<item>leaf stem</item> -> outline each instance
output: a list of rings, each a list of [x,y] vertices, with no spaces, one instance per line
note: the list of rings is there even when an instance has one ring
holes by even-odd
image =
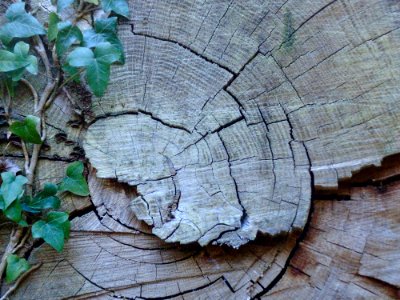
[[[34,178],[34,174],[38,161],[39,155],[41,148],[42,144],[34,144],[31,158],[29,166],[29,169],[26,175],[27,175],[28,182],[27,183],[28,187],[30,187],[30,190],[26,191],[28,192],[28,194],[32,195],[33,184]]]
[[[31,230],[29,227],[22,239],[17,246],[13,249],[12,254],[15,254],[16,253],[23,247],[30,236],[30,232]]]
[[[24,167],[25,169],[25,173],[27,174],[29,170],[29,166],[30,162],[28,150],[27,149],[26,144],[21,138],[21,144],[22,148],[25,161]]]
[[[20,81],[21,82],[25,84],[30,90],[34,98],[34,103],[35,107],[37,107],[39,99],[39,98],[38,94],[36,90],[31,83],[27,80],[23,78],[21,78]]]
[[[71,81],[74,80],[75,76],[79,75],[80,74],[85,70],[83,69],[81,69],[69,77],[64,81],[63,82],[59,87],[58,89],[61,89],[67,84]]]
[[[36,36],[35,39],[36,44],[35,49],[41,58],[42,61],[45,67],[47,79],[47,84],[39,100],[38,104],[35,108],[35,112],[41,114],[44,106],[49,96],[50,96],[56,85],[56,84],[51,71],[51,67],[49,59],[47,55],[46,50],[42,41],[40,37]]]

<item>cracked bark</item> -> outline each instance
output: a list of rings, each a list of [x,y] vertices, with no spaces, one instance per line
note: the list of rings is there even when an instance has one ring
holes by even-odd
[[[398,298],[398,238],[399,232],[398,203],[400,164],[395,154],[400,152],[398,139],[400,112],[397,100],[400,38],[398,32],[399,3],[392,1],[292,1],[246,2],[245,6],[239,1],[147,1],[131,0],[132,15],[120,25],[120,35],[127,53],[127,65],[113,69],[113,81],[108,94],[104,98],[94,100],[88,128],[70,128],[73,106],[66,107],[60,99],[57,115],[60,121],[53,121],[54,138],[43,158],[58,155],[65,160],[82,139],[91,164],[89,181],[92,197],[79,204],[73,199],[70,209],[74,211],[73,234],[61,257],[45,245],[38,245],[31,251],[31,259],[46,263],[16,294],[16,298],[29,299],[79,298],[182,299],[339,298]],[[293,14],[294,43],[291,49],[283,48],[284,15],[288,10]],[[197,243],[208,244],[214,242],[241,247],[237,250],[211,245],[200,247]],[[42,163],[53,164],[64,163],[42,159]],[[52,280],[44,284],[43,279],[51,274]],[[139,195],[145,198],[148,206],[138,200]],[[186,228],[176,226],[188,219]],[[308,216],[311,199],[314,211]],[[11,149],[14,156],[20,155],[17,149]],[[64,146],[67,139],[76,144]],[[299,235],[307,222],[307,230]]]

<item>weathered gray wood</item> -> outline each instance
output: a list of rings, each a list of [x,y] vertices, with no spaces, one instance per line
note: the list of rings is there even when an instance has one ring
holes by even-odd
[[[90,161],[96,169],[90,173],[91,203],[86,201],[73,221],[73,233],[65,252],[60,255],[44,245],[33,249],[31,260],[45,263],[15,295],[16,299],[88,298],[108,299],[112,297],[191,299],[244,299],[260,296],[343,298],[364,297],[396,298],[396,277],[390,271],[397,261],[383,261],[396,256],[397,238],[383,240],[374,230],[398,232],[396,192],[392,191],[377,204],[373,199],[377,197],[369,188],[352,202],[317,202],[312,224],[289,267],[285,267],[299,232],[286,233],[303,227],[308,212],[311,184],[310,167],[317,191],[335,192],[339,182],[368,165],[379,164],[384,157],[399,152],[399,107],[397,103],[399,70],[399,19],[400,4],[396,1],[373,0],[269,1],[137,1],[131,0],[132,16],[119,28],[127,53],[127,65],[113,69],[113,82],[107,95],[100,99],[93,99],[93,110],[85,146]],[[263,236],[238,250],[216,246],[181,245],[173,241],[208,243],[213,241],[238,246],[253,238],[256,231],[274,234],[282,230],[283,237],[273,239]],[[221,210],[235,232],[218,237],[216,231],[203,235]],[[172,212],[198,226],[182,228],[169,238],[165,235],[177,222],[169,217]],[[158,151],[174,152],[173,144],[184,151],[173,158],[179,170],[171,171],[170,165]],[[171,180],[179,176],[182,197],[178,204]],[[60,109],[62,122],[58,127],[63,129],[74,108]],[[136,193],[136,188],[152,207],[148,210]],[[77,141],[84,135],[72,129],[70,137]],[[295,33],[285,42],[285,33],[291,26]],[[270,220],[270,213],[278,201],[282,204]],[[251,222],[242,222],[244,207]],[[169,194],[158,202],[156,192]],[[223,234],[227,226],[216,226],[215,230]],[[218,198],[223,193],[229,201],[227,205]],[[68,149],[60,147],[64,157],[69,157]],[[270,286],[286,271],[273,290]],[[168,243],[152,234],[153,230]],[[382,216],[390,216],[389,223]]]
[[[307,235],[294,256],[287,271],[282,279],[269,293],[265,295],[265,299],[289,299],[295,297],[311,299],[336,299],[340,298],[355,299],[399,299],[400,277],[397,271],[400,267],[399,251],[400,217],[398,212],[399,208],[400,184],[397,182],[388,186],[385,192],[380,191],[375,187],[361,187],[353,188],[351,194],[351,201],[315,201],[314,211]]]
[[[343,34],[331,36],[333,28],[346,32],[357,23],[338,22],[340,16],[345,17],[358,2],[350,4],[334,1],[321,4],[316,17],[295,14],[308,3],[286,4],[284,9],[277,4],[256,4],[262,9],[254,10],[251,4],[245,7],[233,2],[219,5],[179,3],[133,3],[132,27],[124,27],[121,33],[131,66],[115,69],[115,90],[111,89],[107,96],[99,100],[95,111],[99,119],[89,129],[85,145],[88,156],[101,178],[114,178],[138,187],[139,195],[131,205],[138,217],[154,227],[154,233],[167,241],[187,243],[198,241],[202,246],[211,242],[228,244],[236,247],[255,238],[258,232],[274,235],[304,226],[310,197],[308,169],[310,164],[315,180],[315,185],[323,189],[337,188],[338,180],[351,177],[351,173],[367,165],[378,165],[383,157],[398,152],[400,144],[392,135],[399,129],[399,109],[396,105],[398,60],[396,23],[391,19],[378,30],[370,29],[379,19],[373,15],[369,26],[356,36]],[[202,36],[204,22],[188,29],[180,24],[198,18],[216,26],[209,37]],[[393,9],[392,5],[376,1],[366,8],[377,14]],[[257,31],[259,24],[269,19],[274,25],[269,34]],[[238,37],[248,34],[250,27],[255,35],[250,34],[251,42],[232,47]],[[290,27],[294,27],[290,48],[281,36]],[[322,41],[312,38],[312,33],[318,30],[328,37]],[[329,25],[319,24],[319,18],[327,20]],[[363,10],[354,12],[356,16],[367,13]],[[257,40],[260,51],[252,50]],[[240,67],[228,62],[233,58]],[[384,62],[381,53],[390,58]],[[274,18],[268,15],[275,9]]]
[[[96,120],[89,128],[85,138],[84,147],[92,165],[98,170],[97,176],[101,178],[113,178],[137,187],[139,196],[132,200],[132,208],[138,217],[154,227],[153,232],[165,241],[186,243],[197,242],[203,246],[210,243],[225,244],[237,247],[255,238],[258,232],[275,235],[303,228],[308,214],[311,186],[307,156],[301,143],[293,142],[291,136],[291,128],[286,120],[271,124],[266,121],[252,123],[243,115],[240,107],[224,89],[232,74],[172,42],[132,35],[129,27],[121,27],[121,36],[124,41],[128,61],[132,61],[132,65],[114,69],[115,83],[94,109]],[[255,107],[253,113],[259,113],[259,109]]]

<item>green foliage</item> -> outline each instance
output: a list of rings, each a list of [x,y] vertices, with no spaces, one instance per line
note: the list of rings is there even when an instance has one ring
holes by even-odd
[[[25,230],[26,234],[31,232],[34,239],[42,239],[57,251],[62,251],[70,233],[70,223],[68,213],[59,211],[61,205],[60,194],[67,192],[80,196],[89,196],[89,187],[83,174],[84,168],[83,162],[74,162],[67,167],[65,177],[57,184],[46,182],[38,192],[33,191],[33,176],[37,159],[30,151],[39,150],[43,142],[41,136],[45,129],[44,113],[48,105],[66,85],[71,80],[80,81],[81,73],[95,96],[103,96],[109,83],[111,64],[124,63],[125,58],[122,44],[117,35],[118,18],[116,16],[93,21],[92,27],[82,32],[79,26],[79,18],[99,6],[106,12],[110,12],[118,16],[128,17],[129,11],[127,0],[84,0],[84,5],[74,0],[53,0],[57,6],[57,13],[67,8],[75,10],[76,14],[64,14],[50,13],[47,22],[47,31],[37,19],[25,10],[25,2],[18,2],[10,5],[6,12],[3,24],[0,27],[0,83],[7,114],[6,124],[10,124],[8,130],[29,145],[23,147],[25,161],[25,176],[17,174],[21,169],[1,173],[0,202],[0,212],[19,227],[29,227],[31,231]],[[11,106],[19,82],[22,78],[34,96],[37,116],[28,115],[22,120],[12,119]],[[54,86],[50,92],[42,93],[35,92],[36,86],[30,84],[24,77],[27,73],[38,75],[38,59],[32,51],[32,42],[36,45],[35,49],[45,66],[47,72],[61,75],[49,80]],[[20,275],[30,269],[29,262],[11,253],[7,258],[6,279],[9,283],[16,280]],[[47,38],[39,37],[47,33]]]
[[[38,71],[38,62],[37,57],[33,55],[29,55],[29,51],[30,47],[27,43],[21,41],[17,43],[16,43],[14,47],[14,53],[16,57],[17,60],[22,61],[26,61],[27,63],[25,66],[12,72],[11,75],[13,81],[19,81],[22,77],[25,71],[27,71],[33,75],[37,75]]]
[[[107,12],[113,11],[114,12],[119,15],[126,17],[130,16],[129,15],[129,8],[128,4],[126,0],[101,0],[101,4],[104,11]]]
[[[21,205],[19,201],[15,201],[11,203],[11,204],[8,208],[4,210],[4,215],[9,219],[17,223],[20,223],[18,222],[22,221],[22,209]]]
[[[18,256],[13,254],[9,254],[7,257],[6,279],[6,283],[10,283],[14,281],[23,273],[29,270],[30,269],[30,265],[26,260],[26,259],[18,257]]]
[[[33,213],[39,213],[43,210],[48,209],[58,209],[61,203],[60,199],[56,196],[58,191],[57,185],[52,183],[45,183],[43,190],[39,192],[32,198],[28,197],[24,199],[25,201],[22,206],[25,211]]]
[[[16,70],[20,68],[22,68],[28,65],[29,63],[28,61],[19,59],[15,54],[9,51],[5,50],[0,50],[0,72],[7,72]]]
[[[10,126],[10,131],[14,134],[21,138],[24,141],[30,143],[37,144],[41,144],[42,142],[41,137],[38,131],[38,127],[40,123],[40,119],[35,116],[29,115],[22,121],[17,121],[13,122]]]
[[[3,25],[0,29],[0,37],[1,41],[5,44],[9,44],[13,38],[26,38],[31,37],[37,35],[42,35],[46,33],[43,27],[38,21],[38,20],[31,15],[25,11],[25,2],[18,2],[11,5],[7,10],[5,15],[8,21],[7,23]]]
[[[14,173],[10,172],[5,172],[1,173],[2,182],[0,190],[4,203],[4,208],[6,209],[18,198],[22,197],[22,196],[24,192],[23,186],[28,182],[27,178],[21,175],[16,176]]]
[[[77,47],[68,55],[67,60],[68,64],[73,67],[82,67],[86,66],[90,64],[94,58],[94,54],[91,49],[84,47]]]
[[[66,177],[62,181],[59,186],[59,191],[67,191],[79,196],[87,196],[90,194],[88,186],[83,174],[84,167],[82,162],[78,161],[73,163],[69,165],[66,171]]]
[[[109,42],[115,49],[117,51],[121,54],[117,62],[124,63],[124,58],[123,47],[117,35],[117,17],[111,17],[111,18],[95,20],[95,24],[94,29],[90,29],[83,32],[83,46],[90,48],[93,48],[99,45],[99,44]]]
[[[82,162],[74,162],[67,167],[66,176],[59,185],[52,183],[45,183],[42,190],[38,191],[35,196],[24,196],[24,187],[27,182],[27,178],[21,175],[16,175],[11,172],[5,172],[1,173],[2,183],[0,190],[0,209],[7,218],[20,226],[25,227],[32,224],[32,238],[41,238],[56,250],[60,252],[63,249],[65,241],[69,238],[70,228],[69,215],[65,212],[53,211],[60,208],[61,201],[57,194],[67,191],[77,195],[84,196],[89,195],[89,189],[83,174],[84,167]],[[29,219],[30,224],[26,223]],[[25,217],[29,214],[29,218]]]
[[[38,62],[36,57],[32,55],[29,55],[29,45],[21,41],[15,44],[13,52],[5,50],[0,50],[0,72],[5,72],[11,77],[13,81],[17,81],[21,79],[25,71],[25,70],[32,74],[36,75],[38,71]]]
[[[32,236],[35,238],[44,238],[42,239],[60,253],[64,246],[64,240],[69,238],[70,226],[70,222],[68,219],[68,214],[63,212],[51,212],[47,214],[45,219],[35,222],[32,227]]]
[[[65,22],[61,22],[57,23],[57,28],[58,32],[56,40],[56,46],[57,56],[62,57],[72,44],[79,42],[82,42],[83,38],[83,36],[81,30],[76,26],[71,24],[71,22],[67,21]]]
[[[110,65],[120,59],[120,52],[113,46],[107,42],[98,44],[93,52],[90,48],[79,47],[72,51],[68,57],[67,60],[70,66],[77,67],[83,67],[86,71],[86,75],[87,81],[93,93],[97,96],[103,96],[109,81],[110,71]]]
[[[49,41],[53,41],[57,38],[58,32],[58,24],[61,20],[57,14],[53,12],[49,14],[48,29],[48,37]]]
[[[63,72],[64,70],[65,75],[68,75],[68,79],[80,83],[80,74],[79,69],[71,66],[67,64],[65,64],[62,66]]]
[[[102,9],[106,12],[110,12],[112,11],[117,14],[126,17],[130,16],[129,15],[129,8],[128,4],[126,0],[100,0]],[[72,5],[75,1],[76,0],[57,0],[57,11],[60,12],[66,8]],[[84,0],[84,2],[95,5],[99,5],[99,0]]]
[[[293,23],[293,18],[292,13],[288,10],[287,10],[284,16],[284,29],[283,36],[282,47],[287,50],[291,50],[294,44],[295,40],[295,35],[294,37],[295,29]]]

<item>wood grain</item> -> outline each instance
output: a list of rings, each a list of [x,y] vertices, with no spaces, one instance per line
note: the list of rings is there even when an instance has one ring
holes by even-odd
[[[399,210],[400,183],[398,181],[386,187],[386,191],[371,186],[367,187],[357,187],[352,189],[350,200],[340,201],[319,200],[314,202],[314,208],[309,229],[305,238],[291,261],[286,273],[277,285],[262,298],[268,299],[286,299],[294,297],[306,297],[310,299],[335,299],[344,297],[348,299],[398,299],[400,295],[400,278],[397,271],[400,267],[399,262],[399,250],[400,217]]]
[[[398,258],[398,169],[389,158],[400,152],[399,125],[400,2],[387,0],[249,1],[150,1],[130,0],[131,16],[120,23],[119,32],[127,54],[126,65],[113,68],[111,85],[107,94],[81,109],[76,104],[81,93],[73,93],[73,104],[60,97],[48,121],[52,126],[49,153],[42,153],[42,159],[55,164],[72,159],[84,145],[90,162],[89,173],[91,199],[72,200],[73,233],[64,253],[60,255],[44,245],[35,245],[29,260],[45,263],[15,294],[15,299],[249,299],[271,298],[330,299],[395,299],[399,297]],[[309,214],[312,190],[330,200],[315,200],[313,213],[306,231],[300,236]],[[70,120],[81,121],[83,112],[89,128],[72,128]],[[6,226],[0,229],[1,246],[8,235]],[[19,150],[11,148],[9,155],[20,156]],[[29,110],[20,104],[21,115]],[[337,201],[343,195],[351,201]]]

